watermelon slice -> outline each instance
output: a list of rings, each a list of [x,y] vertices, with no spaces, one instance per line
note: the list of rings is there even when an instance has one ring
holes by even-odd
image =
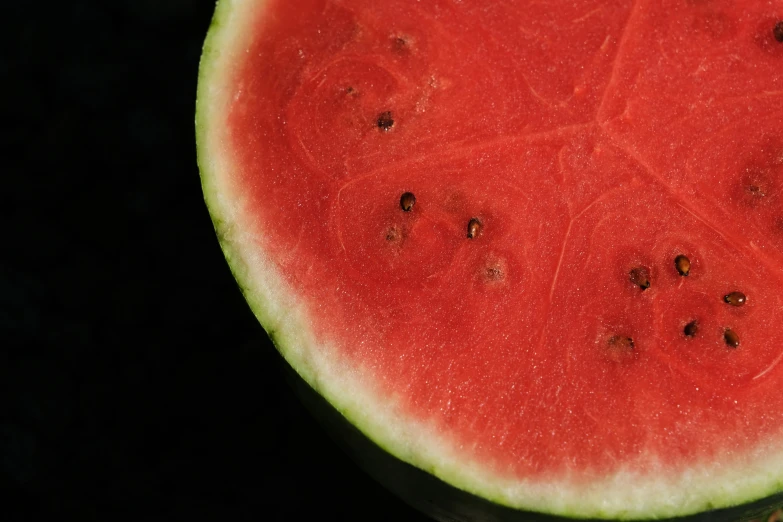
[[[526,520],[528,511],[577,518],[631,519],[676,517],[717,510],[721,517],[738,517],[783,502],[783,39],[783,0],[592,0],[496,2],[481,0],[220,0],[205,44],[198,86],[197,142],[204,194],[227,260],[252,309],[288,363],[347,423],[398,462],[450,490],[452,497],[408,487],[408,500],[445,520]],[[393,482],[390,468],[374,469],[379,479]]]

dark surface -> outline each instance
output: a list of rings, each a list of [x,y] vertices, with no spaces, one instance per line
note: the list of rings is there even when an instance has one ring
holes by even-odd
[[[0,265],[0,421],[1,493],[12,493],[0,506],[1,521],[71,520],[103,522],[201,520],[228,521],[260,520],[425,521],[362,473],[327,438],[288,389],[275,353],[244,301],[222,256],[202,196],[196,163],[194,117],[198,59],[214,5],[210,0],[69,1],[65,2],[4,2],[2,39],[3,117],[3,196],[4,238]]]

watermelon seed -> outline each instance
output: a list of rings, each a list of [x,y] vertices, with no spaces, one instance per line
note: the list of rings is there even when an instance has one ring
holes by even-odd
[[[380,114],[377,119],[377,124],[378,128],[384,131],[389,131],[393,126],[395,124],[390,111],[385,111]]]
[[[694,337],[696,334],[698,330],[698,325],[697,321],[694,320],[685,325],[683,332],[685,336],[690,337]]]
[[[387,231],[386,238],[386,240],[390,242],[396,240],[399,236],[399,232],[394,226]]]
[[[650,281],[649,274],[648,270],[644,267],[636,267],[630,271],[629,276],[632,283],[641,288],[642,292],[650,287]]]
[[[746,301],[746,297],[743,293],[738,291],[734,291],[724,296],[724,301],[728,304],[732,306],[738,307],[744,305]]]
[[[613,348],[618,348],[624,351],[632,351],[634,348],[634,342],[632,338],[625,336],[613,336],[609,339],[608,344]]]
[[[689,274],[691,265],[688,257],[684,255],[678,255],[675,259],[675,265],[678,272],[681,276],[688,276]]]
[[[400,51],[405,50],[408,44],[407,40],[405,38],[397,36],[399,37],[393,37],[393,46],[395,50]]]
[[[476,238],[481,231],[482,226],[480,221],[476,218],[472,218],[469,222],[467,228],[467,237],[470,239]]]
[[[494,281],[498,281],[503,279],[503,274],[502,270],[498,267],[486,267],[486,276],[488,280]]]
[[[738,335],[734,331],[730,329],[726,329],[724,332],[724,340],[727,345],[732,348],[737,348],[740,344],[740,340]]]
[[[775,40],[781,43],[783,43],[783,20],[779,20],[775,25],[773,29],[773,33]]]
[[[766,196],[766,194],[765,190],[761,187],[760,186],[751,184],[747,188],[748,193],[753,197],[760,198],[762,198]]]
[[[400,205],[403,211],[407,212],[411,211],[412,207],[416,204],[416,199],[413,193],[409,192],[402,193],[400,200]]]

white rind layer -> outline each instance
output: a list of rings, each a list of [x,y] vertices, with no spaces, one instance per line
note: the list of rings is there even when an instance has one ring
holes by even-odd
[[[630,462],[624,470],[586,484],[577,471],[544,482],[512,479],[497,475],[464,452],[460,452],[440,428],[406,417],[391,399],[373,386],[373,376],[359,367],[335,356],[330,346],[316,343],[311,332],[306,301],[296,296],[296,289],[287,287],[263,251],[262,241],[250,233],[255,217],[246,214],[241,189],[233,184],[234,160],[225,121],[235,94],[235,65],[241,63],[249,45],[252,26],[269,0],[220,0],[204,47],[199,75],[196,123],[199,164],[204,195],[224,252],[233,273],[254,313],[283,355],[299,375],[369,438],[393,455],[461,489],[509,507],[579,518],[635,519],[672,517],[741,504],[783,491],[783,446],[757,448],[742,454],[730,454],[681,472],[654,466],[655,456],[646,456],[643,464]],[[633,470],[645,468],[655,470],[641,475]],[[778,440],[783,442],[783,428]]]

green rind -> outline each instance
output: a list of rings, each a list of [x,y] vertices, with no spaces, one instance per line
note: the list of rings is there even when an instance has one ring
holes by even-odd
[[[341,394],[336,391],[339,387],[321,379],[319,364],[301,356],[308,347],[308,335],[300,327],[306,314],[268,269],[263,280],[253,276],[242,248],[244,231],[237,229],[237,212],[231,196],[225,197],[226,187],[220,185],[219,170],[213,164],[218,153],[208,146],[210,125],[207,110],[217,97],[209,94],[227,61],[219,58],[232,47],[221,45],[221,39],[231,39],[237,27],[227,30],[233,6],[246,0],[220,0],[217,5],[204,45],[199,72],[195,123],[198,161],[204,195],[222,250],[234,276],[249,305],[287,363],[294,368],[299,379],[334,413],[324,415],[322,406],[315,409],[328,426],[342,426],[331,431],[344,442],[351,441],[346,448],[363,462],[385,462],[381,467],[405,470],[381,476],[373,468],[367,471],[415,506],[442,520],[484,521],[489,520],[508,521],[531,520],[531,513],[518,510],[497,489],[493,492],[471,480],[469,472],[446,466],[437,466],[390,436],[383,422],[362,413],[345,391]],[[783,483],[767,485],[763,491],[753,490],[755,502],[732,508],[724,498],[720,509],[711,511],[714,503],[706,502],[688,512],[689,517],[673,518],[683,513],[664,510],[642,515],[638,511],[605,513],[599,509],[584,513],[548,510],[554,517],[543,516],[545,520],[556,520],[560,517],[640,520],[644,518],[680,520],[731,520],[744,519],[760,510],[783,504]],[[408,484],[417,484],[426,495],[427,501],[410,497]],[[462,515],[447,506],[462,505]],[[368,447],[377,455],[371,458],[367,456]],[[399,476],[404,477],[401,483],[390,479]],[[231,201],[229,207],[220,197]]]
[[[329,435],[354,462],[368,474],[413,507],[440,521],[447,522],[561,522],[567,518],[513,509],[487,500],[456,488],[432,475],[398,459],[381,448],[359,430],[300,377],[283,358],[281,363],[285,369],[289,384],[301,401]],[[663,522],[766,522],[770,515],[779,509],[783,509],[783,492],[765,499],[735,507],[706,511],[688,516],[663,519],[648,518],[643,520],[657,520]],[[605,519],[589,519],[585,522],[609,522]]]

